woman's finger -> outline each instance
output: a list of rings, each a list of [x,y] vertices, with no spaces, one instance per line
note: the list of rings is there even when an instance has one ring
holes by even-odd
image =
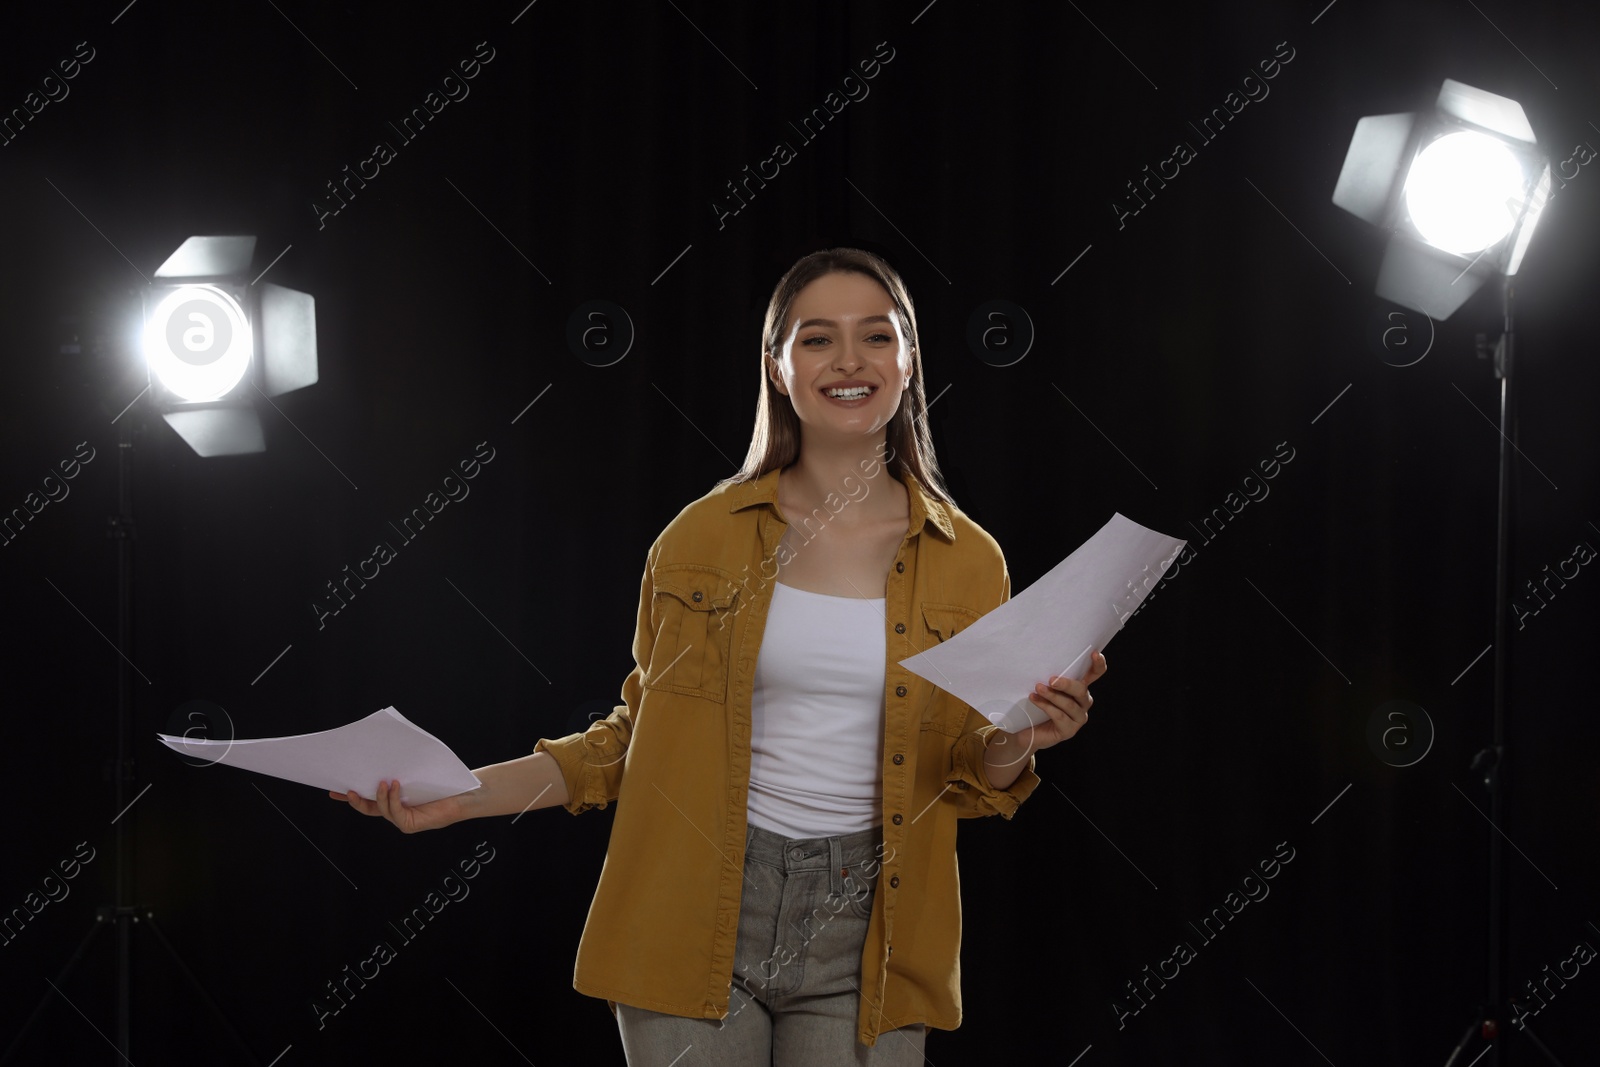
[[[1060,713],[1055,723],[1061,732],[1063,738],[1071,737],[1076,731],[1087,719],[1087,711],[1081,707],[1069,702],[1065,707],[1057,706],[1056,711]]]
[[[386,818],[403,831],[409,832],[406,821],[406,814],[400,798],[400,783],[394,779],[387,783],[386,797]]]
[[[341,794],[330,791],[330,795],[345,802],[352,808],[365,815],[377,815],[375,805],[352,790]]]
[[[1088,680],[1075,680],[1063,676],[1058,679],[1054,687],[1057,691],[1074,703],[1085,709],[1092,701],[1088,688]]]

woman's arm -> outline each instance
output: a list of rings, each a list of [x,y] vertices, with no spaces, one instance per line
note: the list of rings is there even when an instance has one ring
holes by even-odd
[[[987,736],[983,760],[984,774],[993,788],[997,790],[1008,790],[1022,773],[1033,766],[1030,758],[1038,748],[1032,743],[1034,732],[1026,729],[1013,734],[996,729]]]
[[[474,770],[482,784],[473,790],[417,805],[403,805],[399,799],[399,783],[392,780],[380,781],[376,798],[369,801],[353,791],[342,794],[330,791],[330,798],[344,801],[363,814],[385,818],[407,834],[441,828],[467,819],[494,815],[515,814],[531,809],[567,803],[567,791],[558,762],[547,753],[539,752],[527,756]]]
[[[527,756],[475,769],[473,773],[484,783],[480,787],[460,795],[463,819],[521,813],[525,811],[568,804],[569,797],[559,764],[547,752],[537,752]]]

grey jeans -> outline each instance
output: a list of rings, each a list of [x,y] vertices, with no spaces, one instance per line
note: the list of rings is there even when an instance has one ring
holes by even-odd
[[[681,1017],[618,1003],[616,1016],[629,1067],[914,1067],[923,1063],[926,1028],[920,1023],[882,1032],[870,1049],[856,1039],[861,956],[879,872],[881,826],[840,836],[792,839],[747,823],[746,857],[729,1013],[721,1020]]]

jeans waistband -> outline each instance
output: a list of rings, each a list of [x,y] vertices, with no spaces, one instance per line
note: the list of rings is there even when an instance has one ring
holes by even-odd
[[[827,869],[860,865],[872,860],[881,860],[882,825],[842,835],[793,839],[747,822],[746,857],[789,871]]]

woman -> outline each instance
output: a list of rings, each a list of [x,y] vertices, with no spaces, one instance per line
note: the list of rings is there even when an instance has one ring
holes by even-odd
[[[932,455],[914,310],[901,278],[877,255],[841,247],[802,257],[777,284],[766,312],[756,429],[743,469],[682,510],[651,546],[643,578],[631,672],[614,713],[580,733],[539,741],[532,755],[479,769],[480,789],[418,806],[401,806],[395,782],[379,783],[376,799],[329,794],[412,833],[469,818],[560,805],[576,814],[618,800],[610,845],[578,953],[573,987],[613,1008],[629,1064],[920,1065],[927,1026],[953,1030],[961,1022],[956,820],[1014,811],[1039,783],[1032,754],[1073,736],[1087,719],[1090,684],[1107,666],[1098,652],[1084,681],[1055,677],[1028,697],[1050,718],[1012,735],[898,662],[955,633],[1010,597],[1009,575],[999,545],[949,501]]]

